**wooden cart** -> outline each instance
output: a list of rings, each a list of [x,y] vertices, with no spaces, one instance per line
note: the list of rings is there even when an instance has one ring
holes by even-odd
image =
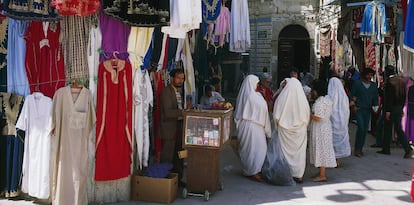
[[[192,110],[184,112],[183,141],[183,146],[187,151],[187,170],[186,174],[187,178],[187,187],[183,189],[182,195],[185,199],[188,195],[195,196],[204,196],[204,200],[208,201],[211,194],[215,193],[218,189],[221,190],[224,188],[223,183],[220,179],[220,151],[229,141],[233,116],[233,108],[225,110]]]

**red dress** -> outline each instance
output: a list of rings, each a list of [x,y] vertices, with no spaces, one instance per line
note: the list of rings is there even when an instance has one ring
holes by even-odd
[[[70,15],[75,15],[84,16],[88,15],[95,14],[99,8],[100,4],[100,0],[52,0],[51,2],[51,6],[56,8],[58,11],[59,15],[69,16]]]
[[[26,53],[25,62],[28,81],[30,85],[30,89],[31,93],[38,91],[49,97],[53,98],[55,91],[60,88],[65,86],[65,76],[63,55],[59,40],[60,32],[60,23],[44,22],[32,21],[29,25],[25,33],[26,49]]]
[[[130,175],[131,156],[132,148],[132,89],[132,70],[130,62],[118,60],[116,67],[112,66],[111,60],[107,60],[99,65],[98,76],[97,102],[96,141],[96,158],[95,181],[103,181],[120,179]]]

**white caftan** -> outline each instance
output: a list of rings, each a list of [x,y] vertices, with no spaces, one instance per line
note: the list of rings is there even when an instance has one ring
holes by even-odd
[[[286,78],[286,85],[280,93],[275,102],[273,112],[273,116],[275,127],[278,131],[282,151],[290,167],[291,171],[293,177],[302,178],[305,170],[306,164],[307,131],[307,127],[310,117],[310,110],[309,105],[301,84],[299,80],[295,78]]]
[[[56,160],[54,174],[53,190],[52,203],[62,205],[83,205],[88,204],[87,197],[87,193],[89,166],[91,163],[88,159],[88,143],[91,132],[96,120],[92,94],[88,89],[82,88],[79,94],[72,94],[70,86],[66,86],[57,90],[53,98],[52,125],[54,135],[54,139],[57,145],[56,154]]]
[[[51,121],[52,99],[39,92],[35,92],[25,98],[25,101],[20,115],[15,128],[25,131],[26,135],[24,145],[24,151],[22,171],[22,191],[33,197],[41,199],[48,199],[50,192],[50,152],[51,138],[50,134],[51,128]]]
[[[133,88],[134,116],[134,130],[136,139],[137,147],[137,168],[141,170],[144,167],[148,167],[149,153],[150,142],[149,137],[149,121],[148,114],[150,109],[153,105],[153,92],[150,79],[146,69],[143,74],[141,70],[136,69],[134,72]]]
[[[320,96],[315,102],[312,107],[313,115],[317,116],[322,119],[319,121],[312,120],[311,124],[310,139],[310,163],[315,165],[315,167],[336,167],[336,162],[335,155],[332,142],[332,127],[331,123],[330,118],[332,111],[332,102],[329,96]]]
[[[259,92],[256,92],[256,88],[259,81],[258,77],[253,75],[248,75],[243,82],[237,98],[236,106],[234,118],[236,126],[238,139],[240,143],[239,150],[243,172],[244,175],[249,176],[254,175],[260,172],[262,168],[266,155],[267,150],[266,137],[271,138],[271,130],[270,119],[268,113],[267,103],[266,102]]]
[[[342,83],[337,77],[333,77],[329,80],[328,89],[328,95],[333,103],[332,114],[330,118],[332,125],[333,141],[333,145],[335,153],[336,158],[341,158],[346,157],[351,155],[351,151],[349,138],[348,127],[350,114],[349,105],[349,99],[346,93]]]

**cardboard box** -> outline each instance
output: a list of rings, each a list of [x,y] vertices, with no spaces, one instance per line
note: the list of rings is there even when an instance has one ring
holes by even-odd
[[[175,200],[177,196],[178,184],[178,174],[174,173],[170,173],[167,178],[156,178],[148,177],[136,174],[131,177],[131,200],[135,200],[151,202],[164,203],[171,203]]]

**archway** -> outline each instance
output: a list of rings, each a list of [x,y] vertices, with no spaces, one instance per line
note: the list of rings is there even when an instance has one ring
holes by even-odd
[[[279,35],[278,55],[279,55],[277,74],[278,79],[277,80],[278,84],[285,78],[289,76],[289,73],[294,66],[299,72],[305,71],[309,71],[310,65],[310,40],[308,31],[300,25],[289,25],[282,29]]]

